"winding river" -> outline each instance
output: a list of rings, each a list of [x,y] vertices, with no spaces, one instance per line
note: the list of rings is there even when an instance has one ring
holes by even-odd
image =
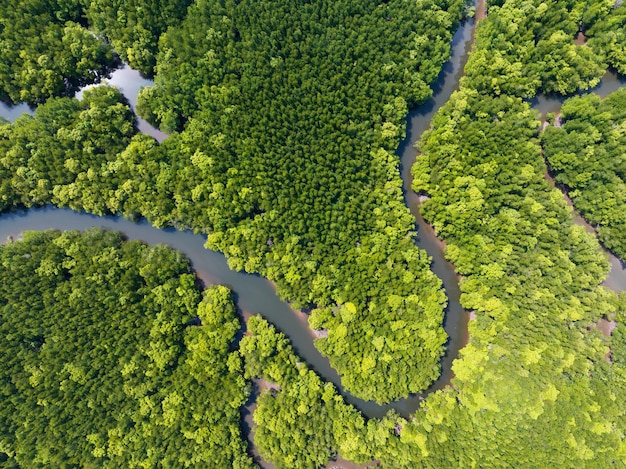
[[[617,292],[626,291],[626,265],[610,251],[603,247],[601,248],[608,258],[610,269],[608,278],[601,284]],[[626,85],[626,77],[619,77],[613,72],[608,71],[603,77],[600,83],[592,89],[585,92],[579,92],[580,95],[586,94],[592,92],[603,98]],[[532,105],[541,115],[543,121],[547,113],[559,113],[564,102],[569,97],[555,96],[548,96],[541,94],[530,101]],[[582,226],[589,232],[595,235],[597,231],[573,208],[573,222]],[[569,205],[573,207],[573,203],[569,198],[566,192],[562,191]],[[549,180],[554,183],[553,179],[547,174]]]
[[[145,221],[137,223],[117,217],[102,217],[51,207],[47,207],[0,215],[0,240],[18,236],[24,230],[61,229],[84,229],[94,226],[121,231],[130,239],[138,239],[151,244],[163,243],[181,251],[190,259],[199,278],[206,284],[216,283],[229,286],[233,291],[239,308],[243,314],[260,313],[289,337],[299,355],[326,380],[334,383],[349,403],[354,405],[370,418],[381,417],[390,409],[395,409],[400,415],[407,417],[416,410],[426,394],[441,388],[448,384],[453,376],[451,365],[459,350],[467,343],[469,314],[461,307],[458,279],[453,267],[444,257],[442,244],[429,225],[425,223],[419,212],[419,198],[410,188],[411,180],[410,170],[417,153],[414,145],[429,125],[434,114],[458,86],[472,38],[474,19],[462,23],[453,38],[451,58],[445,65],[434,87],[434,96],[408,115],[406,139],[399,145],[398,154],[401,159],[401,172],[406,203],[416,220],[418,236],[415,243],[432,257],[432,269],[442,281],[448,298],[444,326],[449,338],[446,354],[442,360],[442,376],[424,393],[381,406],[358,399],[346,392],[341,385],[340,377],[313,345],[313,338],[304,314],[294,311],[278,298],[271,282],[259,276],[230,270],[223,254],[205,249],[205,236],[168,229],[156,229]],[[143,86],[149,86],[152,82],[141,77],[137,72],[125,66],[112,74],[109,83],[119,87],[134,109],[138,91]],[[613,257],[611,275],[605,284],[626,287],[626,271],[617,259]],[[562,100],[539,97],[532,104],[543,113],[559,109]],[[0,103],[0,115],[12,121],[23,112],[33,112],[26,106],[9,107]],[[596,91],[604,95],[625,84],[608,74]],[[167,136],[140,119],[138,123],[139,129],[162,142]]]
[[[449,301],[444,325],[449,338],[447,352],[442,361],[443,375],[422,395],[417,395],[382,406],[370,401],[363,401],[347,393],[341,385],[340,377],[313,345],[313,337],[304,314],[295,311],[279,299],[271,282],[259,276],[229,270],[224,254],[204,249],[205,236],[168,229],[156,229],[145,221],[137,223],[113,216],[103,217],[52,207],[33,209],[27,211],[6,213],[0,216],[0,240],[18,236],[23,230],[72,229],[83,230],[93,226],[122,231],[129,240],[137,239],[152,244],[166,244],[182,252],[190,259],[199,278],[206,284],[221,284],[229,286],[233,291],[239,308],[243,314],[260,313],[289,337],[299,355],[326,380],[334,383],[349,403],[354,405],[370,418],[381,417],[393,408],[406,418],[416,410],[425,395],[448,384],[452,378],[451,363],[467,340],[467,327],[468,315],[460,306],[458,281],[453,268],[444,258],[441,244],[431,229],[420,217],[414,194],[410,189],[409,170],[416,153],[414,144],[429,124],[433,115],[456,88],[465,63],[473,29],[473,19],[461,25],[453,38],[451,59],[445,65],[435,86],[433,98],[411,113],[408,119],[407,136],[397,151],[401,158],[406,200],[417,220],[418,236],[416,243],[433,258],[433,270],[442,279]],[[108,82],[121,90],[134,109],[139,89],[152,83],[126,65],[113,73]],[[23,112],[33,113],[27,106],[10,107],[4,106],[0,110],[0,115],[12,121]],[[162,142],[167,136],[140,119],[138,123],[139,129]],[[83,91],[76,94],[79,99]]]

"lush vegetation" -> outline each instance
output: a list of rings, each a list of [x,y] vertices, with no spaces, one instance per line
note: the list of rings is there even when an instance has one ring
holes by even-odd
[[[118,233],[93,230],[81,234],[77,232],[27,232],[23,240],[0,247],[0,327],[2,338],[0,380],[0,457],[8,468],[16,464],[22,467],[157,467],[252,467],[239,431],[239,407],[246,401],[246,384],[240,372],[240,359],[228,350],[239,325],[229,291],[223,287],[208,288],[202,299],[187,260],[169,248],[122,241]]]
[[[271,461],[279,468],[311,468],[329,464],[329,460],[340,457],[361,463],[370,462],[372,441],[384,442],[388,427],[387,423],[393,419],[385,419],[384,424],[375,420],[365,422],[361,414],[345,402],[331,383],[325,383],[297,357],[287,339],[259,316],[253,316],[247,323],[247,335],[241,340],[240,351],[245,363],[245,376],[249,378],[259,378],[268,384],[257,398],[257,408],[254,414],[255,429],[254,437],[255,443],[266,460]]]
[[[155,87],[144,90],[139,107],[166,130],[182,130],[159,147],[149,136],[133,136],[132,120],[111,90],[87,96],[82,103],[55,100],[40,113],[62,114],[64,120],[47,118],[47,128],[35,133],[26,127],[42,128],[38,117],[5,127],[5,206],[51,202],[97,213],[112,212],[145,217],[158,226],[173,225],[208,233],[208,246],[226,253],[232,267],[262,274],[277,283],[280,294],[296,306],[318,308],[311,317],[315,326],[329,331],[317,344],[344,378],[344,384],[361,398],[388,401],[426,388],[438,375],[446,336],[441,326],[445,299],[439,280],[430,272],[428,256],[413,245],[413,220],[403,202],[395,149],[404,133],[406,109],[430,96],[429,89],[449,51],[451,32],[460,17],[460,2],[293,2],[224,2],[199,0],[192,5],[185,20],[162,36]],[[91,108],[94,100],[108,102],[115,121],[101,117],[87,126],[77,109]],[[41,150],[60,140],[58,159],[43,158]],[[28,133],[29,145],[13,142]],[[101,139],[94,150],[90,139]],[[71,142],[69,154],[63,138]]]
[[[454,365],[454,387],[430,395],[411,423],[404,425],[399,439],[392,436],[374,455],[391,467],[414,467],[417,462],[427,467],[610,467],[624,463],[624,369],[605,360],[608,343],[594,328],[601,316],[617,314],[621,307],[616,296],[599,285],[609,269],[594,237],[572,223],[571,212],[561,194],[543,178],[546,170],[537,136],[540,122],[522,97],[531,97],[537,90],[569,92],[592,85],[604,68],[587,74],[580,63],[602,63],[587,46],[566,46],[559,69],[567,71],[557,79],[550,73],[527,75],[526,54],[509,55],[510,44],[496,39],[513,30],[516,37],[533,39],[539,48],[544,32],[552,39],[566,32],[570,44],[574,36],[565,26],[577,23],[584,5],[555,2],[547,9],[539,2],[509,0],[489,8],[489,15],[477,32],[476,49],[469,60],[461,88],[441,109],[420,142],[421,155],[414,169],[414,190],[430,195],[422,211],[447,244],[446,254],[463,276],[461,303],[477,315],[470,325],[470,341]],[[504,64],[497,77],[484,67],[486,57],[497,57],[490,64]],[[563,49],[555,48],[552,54],[561,54]]]
[[[393,414],[368,422],[298,359],[283,336],[258,317],[251,318],[238,355],[228,352],[238,325],[226,289],[212,289],[201,302],[187,264],[167,249],[124,243],[113,233],[28,234],[25,241],[0,248],[0,328],[4,329],[2,394],[0,458],[25,466],[68,464],[126,466],[137,464],[249,466],[237,425],[248,378],[262,378],[270,387],[258,399],[255,440],[264,456],[281,467],[317,467],[338,455],[359,462],[376,460],[386,467],[616,467],[626,463],[626,381],[624,329],[626,299],[598,286],[609,269],[594,237],[575,225],[561,193],[546,181],[537,116],[526,100],[538,92],[569,93],[594,86],[608,65],[623,71],[622,9],[591,1],[502,0],[493,2],[480,28],[460,89],[438,113],[420,143],[421,154],[413,170],[415,191],[429,195],[422,212],[447,244],[446,254],[462,276],[462,305],[477,315],[470,323],[471,340],[454,365],[454,385],[430,395],[409,422]],[[172,21],[159,43],[156,86],[143,92],[141,112],[167,130],[179,130],[162,145],[136,132],[132,115],[117,91],[104,87],[86,93],[83,102],[59,97],[39,107],[36,116],[0,125],[1,208],[53,203],[96,213],[113,212],[208,233],[208,245],[226,252],[233,267],[259,272],[277,282],[281,294],[299,306],[314,307],[309,324],[328,333],[318,344],[356,395],[384,401],[424,388],[437,374],[445,336],[441,328],[444,299],[438,280],[428,271],[428,258],[412,244],[412,221],[403,205],[394,150],[403,134],[406,109],[423,100],[446,54],[451,31],[460,14],[459,3],[399,1],[239,2],[196,0],[182,22]],[[592,97],[572,100],[563,107],[563,129],[547,129],[543,141],[548,156],[560,179],[609,220],[620,219],[604,202],[619,194],[624,97],[620,93],[602,102]],[[94,6],[91,12],[120,44],[135,42],[132,15],[112,23]],[[609,340],[595,329],[601,317],[614,317],[620,323]],[[605,182],[592,192],[573,186],[597,177]],[[590,37],[588,45],[574,46],[573,38],[582,26]],[[619,226],[610,237],[608,222],[600,236],[619,239]],[[152,45],[159,30],[141,36]],[[149,68],[154,48],[141,58]],[[564,152],[575,147],[578,161]]]
[[[101,214],[105,211],[99,181],[105,178],[101,173],[101,169],[116,160],[118,154],[125,149],[136,132],[133,115],[120,92],[113,87],[97,87],[86,91],[81,102],[73,98],[53,98],[37,108],[35,117],[24,115],[11,124],[0,125],[0,207],[3,211],[16,205],[27,207],[52,203]]]
[[[0,65],[0,99],[4,101],[39,103],[52,96],[65,95],[73,95],[80,86],[96,81],[107,73],[116,63],[115,56],[110,46],[87,29],[80,0],[22,0],[18,1],[2,0],[0,4],[0,47],[2,58]]]
[[[179,138],[168,142],[175,182],[173,219],[208,233],[208,246],[226,253],[233,268],[259,272],[277,283],[280,294],[298,307],[321,307],[315,314],[315,326],[329,330],[328,338],[317,341],[319,347],[343,377],[343,384],[361,398],[386,401],[424,389],[439,373],[439,363],[446,337],[441,325],[445,300],[439,281],[428,269],[429,259],[412,244],[413,220],[403,202],[397,160],[393,153],[404,133],[406,109],[430,96],[430,87],[448,53],[451,33],[460,15],[460,2],[366,1],[329,1],[219,2],[200,0],[191,5],[186,19],[162,38],[154,87],[142,90],[139,111],[166,130],[183,130]],[[336,304],[343,305],[344,315],[337,315]]]
[[[0,100],[16,103],[24,101],[33,104],[38,104],[53,96],[72,96],[81,86],[99,81],[120,64],[119,57],[146,75],[153,75],[160,36],[170,26],[178,24],[184,17],[191,0],[115,0],[21,0],[17,2],[2,0],[0,6],[0,48],[3,57],[0,66]]]
[[[583,16],[583,20],[590,25],[587,34],[591,37],[589,41],[589,45],[594,48],[597,52],[605,56],[608,64],[622,75],[626,74],[626,6],[621,2],[621,6],[617,8],[614,7],[618,2],[601,2],[592,2],[586,10]]]
[[[589,47],[575,46],[573,41],[582,21],[581,14],[587,6],[586,1],[572,2],[559,1],[545,2],[529,1],[501,1],[489,2],[489,19],[481,27],[481,33],[476,36],[475,51],[466,68],[466,75],[463,79],[463,85],[485,94],[533,97],[539,89],[548,93],[570,93],[580,89],[587,89],[596,85],[606,69],[603,55],[597,54]]]
[[[599,237],[605,246],[612,250],[622,259],[626,259],[626,89],[621,89],[602,100],[595,94],[572,98],[564,103],[559,118],[559,125],[546,128],[542,135],[542,142],[545,156],[557,182],[565,186],[576,207],[586,219],[596,226]]]
[[[177,24],[185,17],[187,8],[191,0],[82,0],[86,5],[85,15],[90,26],[96,31],[104,35],[110,40],[113,47],[123,60],[129,63],[131,67],[138,70],[147,75],[153,75],[155,65],[159,39],[169,26]]]

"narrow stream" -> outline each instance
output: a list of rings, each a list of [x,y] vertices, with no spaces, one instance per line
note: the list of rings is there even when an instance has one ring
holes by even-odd
[[[144,87],[148,87],[153,85],[153,81],[143,77],[140,72],[131,68],[128,64],[124,64],[123,67],[114,71],[109,79],[103,80],[104,83],[117,87],[128,100],[132,110],[136,112],[137,99],[139,91]],[[161,143],[168,135],[162,132],[151,125],[143,119],[137,117],[137,128],[142,132],[152,136]],[[81,99],[83,91],[97,85],[88,85],[76,93],[76,98]]]
[[[104,79],[100,84],[88,85],[80,89],[74,97],[81,100],[84,90],[103,84],[107,84],[117,87],[128,101],[132,110],[136,111],[137,100],[138,94],[142,87],[153,86],[153,81],[142,76],[140,72],[129,67],[129,65],[124,63],[122,67],[114,71],[108,79]],[[11,122],[25,113],[34,116],[35,110],[25,103],[18,104],[13,106],[1,101],[0,102],[0,116]],[[168,135],[164,133],[152,126],[146,120],[137,117],[137,128],[142,132],[152,136],[161,143]]]
[[[63,229],[86,229],[93,226],[122,231],[128,239],[139,239],[150,244],[163,243],[181,251],[190,259],[200,279],[206,284],[225,284],[233,290],[238,306],[243,313],[260,313],[289,337],[299,355],[326,380],[334,383],[350,404],[354,405],[370,418],[381,417],[391,408],[406,418],[417,409],[424,396],[447,385],[453,376],[451,364],[468,340],[467,328],[469,315],[459,304],[460,293],[457,276],[452,265],[443,256],[443,245],[419,213],[420,198],[410,189],[412,179],[410,169],[417,155],[415,144],[429,125],[434,114],[457,88],[468,54],[474,27],[474,20],[468,20],[460,26],[453,38],[451,56],[433,87],[434,91],[432,98],[409,114],[407,121],[407,134],[397,151],[401,159],[401,173],[406,204],[415,218],[418,234],[416,243],[432,257],[432,270],[442,280],[449,302],[446,310],[444,326],[449,338],[446,354],[442,360],[442,376],[424,393],[381,406],[373,402],[360,400],[345,392],[337,373],[314,346],[311,332],[302,313],[294,311],[277,297],[273,285],[263,277],[229,270],[224,255],[204,248],[205,237],[171,229],[159,230],[144,221],[136,223],[117,217],[102,217],[51,207],[0,214],[0,240],[18,236],[24,230]],[[153,84],[125,64],[121,69],[115,71],[107,81],[122,91],[134,110],[140,88]],[[626,270],[621,262],[609,253],[612,269],[605,285],[617,291],[626,289]],[[544,115],[548,112],[558,112],[565,98],[540,96],[532,101],[533,107]],[[626,84],[626,80],[618,78],[615,74],[608,73],[593,91],[603,97]],[[32,114],[33,110],[25,105],[11,107],[0,103],[0,115],[12,121],[24,112]],[[162,141],[168,136],[138,118],[138,129]],[[82,89],[76,96],[82,96]]]
[[[14,122],[16,118],[20,116],[25,113],[30,115],[34,114],[34,109],[30,108],[28,104],[24,103],[12,106],[0,100],[0,117],[1,117],[11,122]]]
[[[416,411],[425,395],[448,385],[453,376],[451,365],[459,351],[467,342],[469,314],[461,307],[458,279],[453,267],[444,257],[442,244],[431,227],[422,218],[419,210],[420,200],[411,189],[412,178],[410,171],[417,154],[415,144],[429,125],[434,114],[458,87],[472,39],[475,20],[469,20],[460,25],[453,38],[451,56],[433,87],[433,97],[408,115],[406,137],[396,152],[401,159],[401,173],[406,204],[416,219],[417,233],[416,244],[432,257],[432,271],[442,280],[448,300],[444,323],[449,338],[446,354],[442,360],[442,376],[424,393],[381,406],[373,402],[360,400],[345,392],[337,373],[313,345],[313,338],[304,314],[292,310],[289,305],[279,299],[271,282],[259,276],[230,270],[223,254],[204,248],[206,237],[172,229],[156,229],[144,220],[137,223],[113,216],[101,217],[53,207],[47,207],[0,214],[0,242],[10,237],[17,238],[23,230],[68,229],[84,230],[94,226],[123,232],[128,240],[138,239],[150,244],[166,244],[184,253],[190,260],[199,278],[206,284],[223,284],[232,289],[238,306],[243,314],[260,313],[286,335],[291,341],[297,353],[319,374],[326,380],[334,383],[347,401],[370,418],[382,417],[392,408],[405,418]],[[136,71],[126,65],[114,72],[106,82],[121,89],[134,111],[140,87],[152,85],[152,81],[145,79]],[[605,285],[617,291],[626,290],[626,268],[617,258],[609,253],[612,269]],[[548,112],[558,112],[565,98],[539,96],[530,103],[544,116]],[[592,90],[602,97],[626,84],[626,79],[607,73],[598,87]],[[0,102],[0,116],[12,121],[23,113],[34,114],[27,105],[9,106]],[[138,129],[161,142],[168,136],[138,118]],[[245,409],[246,425],[250,425],[251,419],[250,409]],[[578,216],[577,223],[593,229]],[[82,90],[75,95],[80,98]]]
[[[601,245],[603,252],[607,255],[610,266],[610,270],[607,279],[601,284],[619,293],[620,292],[626,290],[626,265],[611,252]],[[626,77],[619,77],[616,73],[609,71],[603,77],[600,83],[595,87],[589,91],[578,93],[581,95],[592,92],[603,98],[609,94],[618,90],[626,85]],[[570,97],[552,96],[547,96],[542,94],[530,101],[532,107],[538,111],[545,122],[546,113],[559,113],[564,101]],[[576,210],[572,202],[567,193],[563,191],[564,196],[569,204],[573,209],[573,219],[574,223],[583,226],[587,231],[596,235],[596,231]],[[554,185],[554,181],[551,176],[549,178]]]

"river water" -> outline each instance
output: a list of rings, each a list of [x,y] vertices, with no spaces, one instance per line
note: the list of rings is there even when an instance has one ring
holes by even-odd
[[[224,255],[204,248],[205,236],[168,229],[156,229],[144,220],[137,223],[113,216],[103,217],[50,207],[0,214],[0,242],[10,237],[16,238],[23,230],[70,229],[83,230],[94,226],[123,232],[129,240],[137,239],[150,244],[166,244],[184,253],[190,260],[199,278],[206,284],[221,284],[232,288],[239,310],[244,314],[259,313],[289,337],[297,353],[323,378],[335,384],[348,403],[354,405],[370,418],[381,417],[392,408],[406,418],[415,411],[426,394],[446,386],[453,376],[451,365],[461,348],[467,343],[469,314],[461,307],[458,279],[453,267],[444,257],[442,244],[428,224],[424,222],[419,212],[420,200],[412,190],[410,169],[417,155],[415,144],[429,125],[434,114],[457,88],[467,57],[474,27],[474,20],[468,20],[460,26],[452,41],[451,58],[444,66],[439,78],[433,87],[433,98],[409,114],[407,121],[407,134],[397,153],[401,159],[401,171],[405,200],[416,220],[417,233],[416,244],[432,257],[432,271],[442,280],[448,299],[444,325],[449,338],[446,354],[442,360],[442,375],[425,393],[382,406],[358,399],[344,391],[337,373],[313,345],[313,337],[303,314],[292,310],[289,305],[279,299],[271,282],[259,276],[229,270]],[[125,65],[112,74],[106,82],[121,89],[134,111],[140,87],[152,85],[152,81],[144,78],[136,71]],[[608,253],[612,269],[605,285],[618,291],[626,289],[626,268],[616,257]],[[548,112],[558,112],[565,98],[540,96],[532,101],[533,107],[544,115]],[[626,84],[626,80],[609,73],[593,91],[603,96]],[[33,110],[24,104],[12,107],[0,102],[0,116],[12,121],[23,113],[33,114]],[[168,136],[138,118],[138,129],[161,142]],[[245,420],[244,427],[250,427],[252,414],[249,408],[244,411]],[[584,224],[584,220],[577,216],[577,223]],[[77,93],[78,99],[82,94],[82,90]]]
[[[451,58],[444,66],[439,78],[433,87],[434,93],[431,99],[408,115],[407,136],[397,149],[400,157],[405,200],[416,220],[417,234],[416,244],[432,257],[432,270],[442,280],[448,299],[444,325],[449,338],[446,354],[442,360],[442,375],[426,392],[382,406],[355,398],[343,390],[339,376],[313,345],[313,337],[303,314],[294,311],[277,297],[273,285],[263,277],[229,270],[224,255],[204,248],[205,236],[170,229],[158,230],[144,221],[136,223],[117,217],[102,217],[50,207],[0,215],[0,240],[18,236],[22,230],[63,229],[84,229],[94,226],[121,231],[130,239],[138,239],[151,244],[163,243],[181,251],[189,258],[200,279],[206,284],[221,284],[229,286],[233,290],[238,306],[243,313],[260,313],[290,338],[299,355],[326,380],[334,383],[348,402],[354,405],[370,418],[383,416],[390,408],[407,417],[416,410],[425,395],[448,384],[453,376],[451,364],[468,340],[467,326],[470,315],[459,304],[460,293],[457,276],[452,265],[444,258],[442,245],[429,225],[425,223],[419,212],[419,198],[410,188],[411,178],[410,169],[418,152],[414,146],[429,125],[434,114],[458,86],[472,38],[474,20],[468,20],[460,26],[452,41]],[[126,65],[111,75],[107,82],[120,88],[134,109],[136,105],[137,94],[142,86],[150,86],[152,82],[144,78],[136,71]],[[541,112],[559,111],[563,99],[539,96],[533,104]],[[595,91],[603,96],[625,84],[609,73]],[[613,256],[613,269],[606,286],[626,286],[626,281],[619,277],[618,270],[626,277],[622,264]],[[0,103],[0,115],[12,121],[23,112],[34,112],[24,105],[9,107]],[[138,128],[162,142],[167,136],[139,118]]]
[[[221,284],[229,286],[233,290],[238,306],[243,313],[260,313],[290,338],[299,355],[326,380],[334,383],[349,403],[354,405],[370,418],[382,416],[393,408],[406,418],[417,409],[424,395],[415,396],[382,406],[375,403],[358,399],[344,391],[339,376],[313,345],[313,337],[303,314],[294,311],[277,297],[274,286],[263,277],[229,270],[224,255],[204,248],[206,237],[172,229],[158,230],[144,221],[136,223],[117,217],[102,217],[51,207],[0,214],[0,240],[18,236],[22,230],[67,229],[82,230],[94,226],[121,231],[130,239],[138,239],[151,244],[162,243],[181,251],[190,259],[199,278],[206,284]],[[444,324],[449,340],[446,356],[442,361],[443,374],[425,394],[447,385],[452,377],[451,363],[467,340],[467,313],[460,307],[458,282],[453,267],[444,259],[441,245],[431,229],[419,216],[413,192],[408,189],[411,182],[406,179],[415,154],[414,144],[429,124],[434,113],[449,97],[458,84],[466,58],[474,21],[468,21],[461,25],[453,39],[451,59],[444,67],[435,85],[433,98],[409,115],[407,130],[407,136],[397,152],[401,156],[407,203],[416,217],[418,230],[417,245],[428,252],[433,259],[433,271],[442,279],[449,301]],[[107,82],[120,88],[134,109],[141,86],[150,86],[152,82],[144,78],[136,71],[126,65],[111,75]],[[27,106],[6,107],[0,108],[0,114],[11,121],[23,112],[33,113]],[[138,128],[161,141],[168,137],[139,118]],[[78,99],[82,94],[82,90],[77,93]]]
[[[13,122],[18,117],[25,113],[28,114],[34,114],[34,110],[27,105],[29,104],[23,103],[12,106],[0,100],[0,117],[2,117],[9,121]]]
[[[135,70],[124,64],[122,68],[115,70],[108,79],[103,80],[101,84],[108,84],[117,87],[122,93],[128,101],[133,111],[136,110],[138,92],[144,87],[153,86],[153,81],[142,76],[139,71]],[[35,110],[24,103],[12,106],[0,101],[0,116],[12,122],[18,117],[25,113],[33,115]],[[142,132],[151,135],[161,143],[168,135],[164,133],[152,126],[146,120],[137,117],[137,128]],[[82,98],[83,91],[98,85],[87,85],[77,92],[75,96],[78,100]]]
[[[610,269],[607,279],[601,284],[617,292],[626,291],[626,265],[610,251],[602,247],[603,251],[608,258]],[[592,92],[603,98],[626,85],[626,77],[620,77],[613,72],[609,71],[603,77],[600,83],[592,89],[578,94],[583,95]],[[544,122],[547,113],[559,114],[564,101],[569,98],[558,96],[549,96],[541,94],[529,102],[541,114],[541,118]],[[589,232],[596,235],[596,231],[573,207],[573,221],[577,224],[583,226]],[[563,190],[564,196],[572,208],[573,204],[566,192]],[[550,175],[549,178],[554,184],[554,181]]]

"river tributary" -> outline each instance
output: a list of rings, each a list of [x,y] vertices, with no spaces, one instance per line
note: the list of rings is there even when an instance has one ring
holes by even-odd
[[[601,284],[617,292],[626,291],[626,265],[612,253],[608,249],[602,248],[608,259],[610,266],[610,270],[607,279]],[[607,72],[597,86],[590,90],[578,94],[582,95],[592,92],[603,98],[609,94],[618,90],[626,85],[626,77],[620,77],[613,72]],[[533,108],[537,110],[541,115],[542,120],[545,120],[546,114],[549,113],[559,114],[564,101],[570,97],[552,96],[548,96],[541,94],[531,101]],[[596,234],[596,230],[573,208],[573,221],[577,224],[583,226],[588,232]],[[569,205],[573,207],[573,203],[569,198],[566,192],[563,190],[566,199]],[[549,175],[549,179],[554,183],[553,179]]]

